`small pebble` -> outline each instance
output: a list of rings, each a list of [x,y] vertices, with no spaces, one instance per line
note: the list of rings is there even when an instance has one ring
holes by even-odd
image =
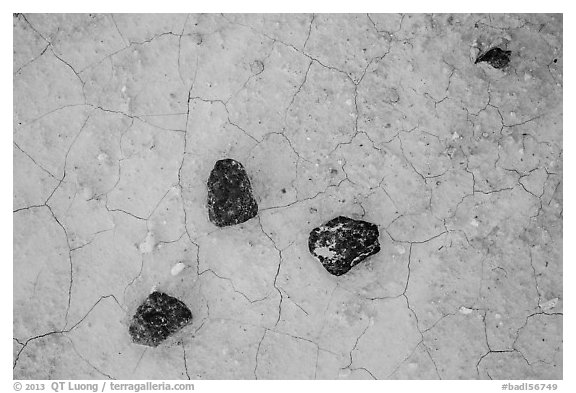
[[[184,270],[186,266],[184,263],[180,262],[179,262],[173,266],[171,270],[171,274],[174,276],[178,275],[180,273]]]
[[[471,314],[473,311],[472,309],[462,306],[459,310],[459,312],[465,315]]]

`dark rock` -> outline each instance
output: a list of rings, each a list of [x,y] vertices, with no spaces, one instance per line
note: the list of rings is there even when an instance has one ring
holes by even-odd
[[[497,47],[495,47],[482,54],[476,59],[475,64],[482,62],[487,62],[493,67],[499,69],[504,67],[508,65],[510,61],[511,51],[503,50]]]
[[[379,233],[377,225],[364,221],[351,219],[343,216],[339,216],[329,221],[323,225],[312,230],[309,237],[309,249],[312,254],[317,257],[329,273],[338,276],[346,273],[354,266],[362,261],[369,256],[375,254],[380,251],[380,247],[378,239]]]
[[[233,225],[242,223],[256,216],[258,212],[258,205],[252,194],[252,190],[249,178],[242,164],[232,159],[225,159],[217,161],[209,177],[207,185],[208,189],[208,208],[209,218],[212,223],[220,227]]]
[[[192,314],[188,307],[181,301],[164,293],[155,291],[149,295],[145,301],[138,307],[129,327],[129,332],[132,338],[135,343],[154,347],[158,346],[164,340],[187,324],[192,321]]]

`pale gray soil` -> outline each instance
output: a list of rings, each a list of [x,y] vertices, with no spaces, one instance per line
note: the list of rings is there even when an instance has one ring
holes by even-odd
[[[365,379],[562,379],[562,197],[562,17],[558,15],[104,15],[14,15],[14,378],[225,379]],[[307,249],[309,231],[340,214],[379,225],[381,251],[338,278],[329,274]],[[233,157],[246,167],[259,208],[259,216],[237,226],[218,228],[208,220],[206,181],[216,160]],[[132,343],[127,330],[132,314],[154,287],[182,300],[192,311],[194,321],[155,349]],[[474,59],[494,44],[511,51],[510,65],[500,69]]]

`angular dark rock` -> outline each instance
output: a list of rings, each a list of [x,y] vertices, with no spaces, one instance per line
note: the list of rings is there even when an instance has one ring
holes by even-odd
[[[377,225],[361,220],[356,220],[342,216],[339,216],[329,221],[323,225],[314,229],[310,232],[308,245],[311,253],[319,260],[329,273],[338,276],[346,273],[354,266],[362,261],[369,256],[375,254],[380,251],[379,238],[379,233]]]
[[[482,62],[487,62],[493,67],[499,69],[504,67],[508,65],[510,61],[511,51],[503,50],[497,47],[495,47],[482,54],[476,59],[475,64]]]
[[[135,343],[155,347],[171,335],[182,328],[192,320],[192,314],[188,307],[181,301],[164,293],[155,291],[149,295],[145,301],[138,307],[129,327],[129,332],[132,338]]]
[[[211,172],[207,183],[208,191],[208,208],[209,218],[212,223],[220,227],[234,225],[244,222],[256,216],[258,212],[258,206],[256,201],[253,196],[249,178],[242,164],[232,159],[224,159],[216,162],[215,166]]]

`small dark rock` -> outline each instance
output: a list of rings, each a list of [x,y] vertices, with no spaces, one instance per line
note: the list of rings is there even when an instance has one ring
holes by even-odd
[[[493,67],[499,69],[504,67],[508,65],[510,61],[511,51],[503,50],[497,47],[496,47],[489,50],[480,56],[476,59],[475,64],[482,62],[487,62]]]
[[[192,314],[188,307],[181,301],[164,293],[155,291],[149,295],[145,301],[138,307],[129,327],[129,332],[132,338],[135,343],[154,347],[158,346],[164,340],[187,324],[192,321]]]
[[[207,185],[208,189],[208,208],[209,218],[212,223],[220,227],[233,225],[242,223],[256,216],[258,212],[258,205],[252,194],[252,190],[249,178],[242,164],[232,159],[225,159],[217,161],[209,177]]]
[[[364,221],[351,219],[343,216],[339,216],[331,220],[319,227],[313,229],[310,233],[308,245],[311,253],[319,260],[329,273],[339,276],[348,272],[351,268],[365,259],[369,256],[377,253],[381,250],[378,239],[379,233],[377,225]]]

